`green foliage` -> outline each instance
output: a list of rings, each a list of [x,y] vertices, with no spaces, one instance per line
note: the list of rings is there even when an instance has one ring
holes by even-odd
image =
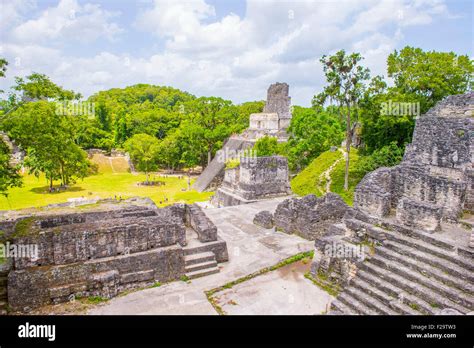
[[[288,143],[287,149],[290,169],[298,171],[304,168],[323,152],[328,150],[332,146],[339,146],[344,137],[344,126],[339,117],[331,108],[325,109],[320,107],[312,108],[306,108],[295,106],[293,109],[293,115],[289,129],[291,136]]]
[[[18,172],[19,169],[18,166],[14,166],[10,164],[11,156],[11,152],[8,146],[0,136],[0,195],[7,196],[7,190],[12,187],[21,187],[22,183],[21,177]]]
[[[282,145],[278,143],[277,138],[275,137],[269,136],[266,136],[259,138],[253,147],[253,150],[257,156],[261,157],[277,155],[281,153],[282,151]]]
[[[358,165],[359,157],[358,150],[352,147],[350,154],[350,159],[348,188],[346,189],[344,188],[345,178],[345,162],[343,161],[338,162],[334,168],[330,175],[331,179],[330,191],[339,194],[347,204],[352,205],[353,201],[353,195],[355,188],[360,181],[366,173],[359,171]]]
[[[240,164],[240,159],[236,158],[238,159],[231,159],[226,162],[226,169],[230,169],[237,168]]]
[[[36,100],[53,99],[59,101],[80,99],[82,95],[77,94],[70,90],[66,90],[52,82],[45,74],[33,73],[25,78],[16,77],[15,80],[16,84],[13,88],[14,90],[23,94],[23,96]]]
[[[293,192],[301,196],[304,196],[310,194],[314,194],[317,196],[321,196],[325,194],[324,182],[320,181],[321,174],[338,160],[341,160],[343,156],[340,151],[327,151],[324,152],[311,162],[307,167],[291,180],[291,188]]]
[[[6,59],[2,58],[0,58],[0,77],[5,77],[5,75],[7,68],[8,63]]]
[[[3,120],[2,125],[21,148],[26,150],[25,164],[30,172],[37,176],[41,173],[45,174],[50,183],[50,189],[54,180],[60,179],[63,185],[68,185],[74,182],[76,178],[83,178],[89,174],[89,164],[86,153],[75,143],[77,124],[75,117],[67,115],[58,115],[55,111],[55,105],[46,101],[40,101],[26,103],[22,105]]]
[[[395,141],[390,144],[375,150],[372,154],[365,156],[360,156],[357,165],[357,171],[363,173],[367,173],[372,171],[380,167],[391,167],[396,165],[402,161],[404,152],[404,148],[399,147]]]
[[[467,55],[457,55],[452,52],[446,52],[424,51],[421,49],[407,46],[399,51],[395,51],[389,55],[387,60],[388,68],[388,77],[393,78],[395,83],[395,88],[402,94],[408,95],[415,94],[419,99],[422,105],[423,112],[448,95],[452,95],[464,93],[472,87],[473,80],[474,64]]]
[[[125,142],[125,148],[134,164],[136,169],[144,172],[147,178],[146,180],[148,183],[148,176],[150,171],[158,170],[158,164],[157,160],[160,148],[158,139],[154,137],[147,134],[136,134]]]
[[[388,102],[420,103],[419,113],[422,114],[446,96],[464,93],[472,88],[474,67],[473,63],[467,55],[457,55],[452,52],[423,51],[422,49],[407,46],[400,51],[396,51],[389,55],[387,62],[388,76],[394,79],[394,86],[387,89],[385,84],[380,78],[373,79],[360,104],[362,110],[361,115],[362,126],[361,137],[365,147],[365,152],[371,153],[379,148],[389,145],[395,141],[398,147],[404,147],[411,139],[415,123],[413,115],[381,115],[381,104]]]
[[[370,77],[370,70],[358,64],[364,58],[358,53],[354,53],[347,55],[343,49],[332,56],[323,56],[320,60],[323,65],[323,69],[327,80],[327,85],[321,93],[314,97],[313,104],[323,106],[327,100],[335,100],[340,114],[345,113],[346,119],[346,153],[350,152],[351,141],[358,116],[358,104],[363,95],[366,88],[365,83]],[[344,187],[345,191],[349,189],[349,170],[350,156],[346,156],[346,165]]]

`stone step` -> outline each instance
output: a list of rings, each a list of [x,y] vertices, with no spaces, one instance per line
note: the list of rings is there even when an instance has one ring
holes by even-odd
[[[351,308],[347,306],[343,303],[340,301],[336,299],[333,299],[331,303],[331,308],[344,314],[351,315],[357,315],[358,313],[356,312]]]
[[[405,304],[414,304],[419,307],[420,312],[427,314],[434,314],[434,309],[430,304],[423,300],[411,295],[387,282],[360,269],[358,272],[358,277],[352,280],[352,284],[367,293],[379,299],[385,305],[398,313],[405,314],[410,314],[411,306],[408,311]],[[403,303],[400,302],[400,294],[403,294]]]
[[[447,297],[453,301],[468,308],[472,308],[474,303],[474,296],[467,294],[460,290],[450,287],[435,279],[427,277],[427,276],[417,271],[414,271],[398,262],[387,259],[380,255],[376,255],[369,261],[403,277],[408,280],[414,281],[431,289]]]
[[[394,223],[372,217],[368,217],[359,213],[356,218],[349,218],[345,219],[346,225],[349,228],[354,231],[365,229],[369,234],[372,232],[375,239],[379,233],[383,237],[387,238],[386,234],[396,234],[422,241],[437,247],[453,252],[456,248],[452,243],[440,239],[426,232],[407,227]]]
[[[366,315],[376,315],[381,313],[369,307],[355,298],[350,294],[346,292],[342,292],[337,298],[338,300],[343,303],[347,306],[349,307],[355,312],[359,314]]]
[[[0,287],[6,287],[8,282],[8,281],[7,277],[1,277],[0,280]]]
[[[6,315],[7,313],[7,301],[5,300],[0,300],[0,315]]]
[[[215,260],[215,255],[212,251],[207,251],[202,253],[186,255],[185,258],[185,264],[186,266],[204,262],[208,261],[212,261]]]
[[[443,259],[432,254],[428,254],[424,252],[408,246],[392,241],[385,241],[384,246],[410,258],[415,259],[419,261],[424,262],[449,273],[449,274],[474,283],[474,273],[467,269],[463,267],[453,263],[445,259]]]
[[[357,278],[354,278],[351,282],[352,286],[348,286],[344,291],[350,294],[355,298],[362,302],[369,307],[373,309],[382,314],[389,315],[394,315],[399,314],[393,310],[380,301],[369,292],[367,288],[360,287],[356,285],[357,281]]]
[[[376,253],[390,260],[396,261],[412,269],[430,277],[435,278],[440,281],[449,286],[453,286],[463,291],[470,293],[474,293],[474,286],[468,281],[463,280],[458,277],[452,276],[441,270],[435,267],[431,266],[425,262],[421,262],[411,258],[408,258],[392,250],[386,248],[382,246],[377,246]]]
[[[455,250],[448,250],[424,241],[409,237],[396,232],[386,233],[385,236],[390,242],[394,242],[411,247],[417,250],[428,253],[440,258],[447,260],[471,271],[474,271],[474,265],[471,260],[464,257],[456,254]]]
[[[211,268],[203,269],[192,272],[186,273],[187,278],[192,279],[193,279],[209,275],[217,273],[219,273],[219,269],[218,267],[215,267]]]
[[[0,299],[3,299],[7,297],[7,288],[5,287],[0,287]]]
[[[431,288],[425,286],[416,281],[413,281],[388,270],[384,267],[380,267],[372,262],[372,259],[371,262],[364,262],[361,266],[362,269],[375,276],[382,279],[386,282],[392,284],[396,287],[404,290],[410,294],[426,301],[432,304],[436,304],[440,308],[452,308],[457,310],[462,313],[467,313],[471,311],[470,309],[453,301],[448,298],[440,291],[435,291]],[[420,278],[426,278],[419,273]],[[400,267],[404,267],[401,264]]]
[[[185,267],[185,271],[186,273],[190,273],[195,271],[202,270],[206,269],[213,268],[217,267],[217,262],[214,260],[210,261],[207,261],[190,265],[189,265]]]

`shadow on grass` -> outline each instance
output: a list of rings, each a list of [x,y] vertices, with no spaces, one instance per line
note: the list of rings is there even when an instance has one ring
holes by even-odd
[[[58,190],[60,191],[49,192],[49,186],[44,186],[42,187],[37,187],[30,189],[30,193],[31,192],[39,194],[49,194],[53,195],[70,192],[77,192],[84,191],[86,190],[79,186],[75,186],[64,189]],[[56,189],[59,187],[54,187],[52,188]]]

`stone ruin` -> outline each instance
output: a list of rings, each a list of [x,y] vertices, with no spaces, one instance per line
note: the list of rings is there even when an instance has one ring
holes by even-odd
[[[127,289],[148,286],[156,282],[168,282],[185,276],[190,279],[219,272],[218,263],[228,261],[227,244],[217,236],[217,228],[197,205],[178,204],[158,209],[150,199],[131,199],[124,201],[102,201],[89,208],[56,211],[48,210],[0,222],[0,228],[3,232],[3,239],[14,245],[37,245],[38,257],[12,257],[2,274],[7,274],[7,284],[3,284],[6,289],[8,306],[14,312],[27,312],[40,306],[65,302],[75,298],[94,296],[110,298]]]
[[[472,199],[474,192],[473,170],[474,158],[474,92],[466,94],[448,97],[417,119],[412,142],[407,147],[403,161],[397,166],[390,168],[380,168],[366,175],[356,188],[354,198],[354,208],[347,211],[343,219],[332,228],[336,232],[316,241],[316,251],[312,266],[312,276],[330,279],[342,285],[343,290],[331,304],[332,314],[442,314],[453,310],[463,314],[470,313],[474,305],[474,251],[469,245],[469,238],[474,226]],[[346,252],[341,255],[334,254],[335,246],[342,246]],[[360,253],[357,258],[350,248]]]
[[[338,194],[329,193],[321,198],[319,198],[312,194],[306,196],[302,198],[288,198],[278,205],[272,219],[275,229],[288,234],[295,234],[309,240],[315,240],[325,235],[334,224],[342,219],[349,208]]]
[[[238,157],[238,152],[253,146],[258,139],[264,136],[275,136],[279,142],[288,141],[288,135],[286,131],[289,126],[292,116],[290,108],[291,100],[289,96],[289,86],[285,83],[274,83],[268,88],[266,101],[263,112],[250,115],[249,127],[240,134],[231,136],[224,144],[220,152],[226,156],[216,156],[197,179],[193,185],[194,189],[200,192],[206,190],[210,186],[214,188],[220,185],[223,178],[226,160],[233,158]]]
[[[291,97],[289,97],[289,85],[285,83],[275,83],[268,88],[267,95],[267,100],[265,104],[263,112],[250,115],[250,124],[248,129],[242,133],[241,137],[255,139],[266,135],[271,136],[275,136],[280,141],[286,141],[288,138],[286,131],[290,124],[292,116],[290,109],[291,101]]]
[[[343,206],[333,194],[319,199],[311,195],[298,199],[294,198],[286,200],[279,205],[271,219],[266,215],[256,217],[256,224],[272,222],[278,230],[287,233],[296,233],[305,238],[315,240],[315,251],[310,274],[317,282],[338,292],[336,299],[332,300],[330,314],[443,314],[454,311],[463,314],[471,313],[474,306],[474,246],[472,242],[474,230],[473,196],[474,192],[473,172],[474,156],[474,92],[463,95],[450,96],[417,119],[412,142],[407,148],[403,161],[397,166],[390,168],[380,168],[366,175],[356,188],[353,207]]]
[[[355,193],[355,207],[370,214],[380,217],[388,216],[395,210],[397,220],[406,225],[430,231],[438,230],[442,221],[457,221],[462,215],[464,210],[473,212],[474,190],[474,144],[473,140],[474,128],[473,114],[474,110],[474,92],[464,95],[450,96],[417,119],[412,142],[407,148],[402,163],[392,168],[380,168],[366,176],[358,186]]]
[[[260,199],[266,199],[291,194],[289,179],[288,163],[286,157],[278,156],[269,156],[265,157],[241,157],[238,166],[225,169],[224,179],[221,186],[212,199],[213,206],[230,206],[244,204],[254,202]]]

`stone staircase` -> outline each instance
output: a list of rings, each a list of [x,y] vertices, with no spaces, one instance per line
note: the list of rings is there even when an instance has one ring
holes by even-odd
[[[0,270],[0,315],[6,315],[7,313],[7,306],[8,302],[7,293],[7,284],[8,270]]]
[[[186,273],[185,274],[188,279],[192,279],[197,278],[208,275],[218,273],[219,271],[218,265],[214,253],[210,251],[201,252],[193,253],[194,249],[187,249],[185,252],[185,269]]]
[[[217,155],[211,162],[204,170],[194,183],[193,188],[199,192],[204,191],[210,185],[214,178],[222,172],[225,166],[225,162],[221,161]],[[236,138],[230,137],[227,141],[223,146],[222,151],[225,153],[231,153],[241,149],[245,142],[244,140]]]
[[[464,314],[473,311],[474,303],[474,253],[467,248],[460,248],[446,240],[425,232],[406,228],[395,224],[367,220],[363,221],[353,217],[347,217],[344,222],[347,235],[352,235],[363,232],[375,246],[375,253],[360,264],[357,272],[343,291],[331,304],[331,310],[335,313],[371,315],[384,314],[390,315],[401,314],[435,314],[444,308],[451,308]]]

